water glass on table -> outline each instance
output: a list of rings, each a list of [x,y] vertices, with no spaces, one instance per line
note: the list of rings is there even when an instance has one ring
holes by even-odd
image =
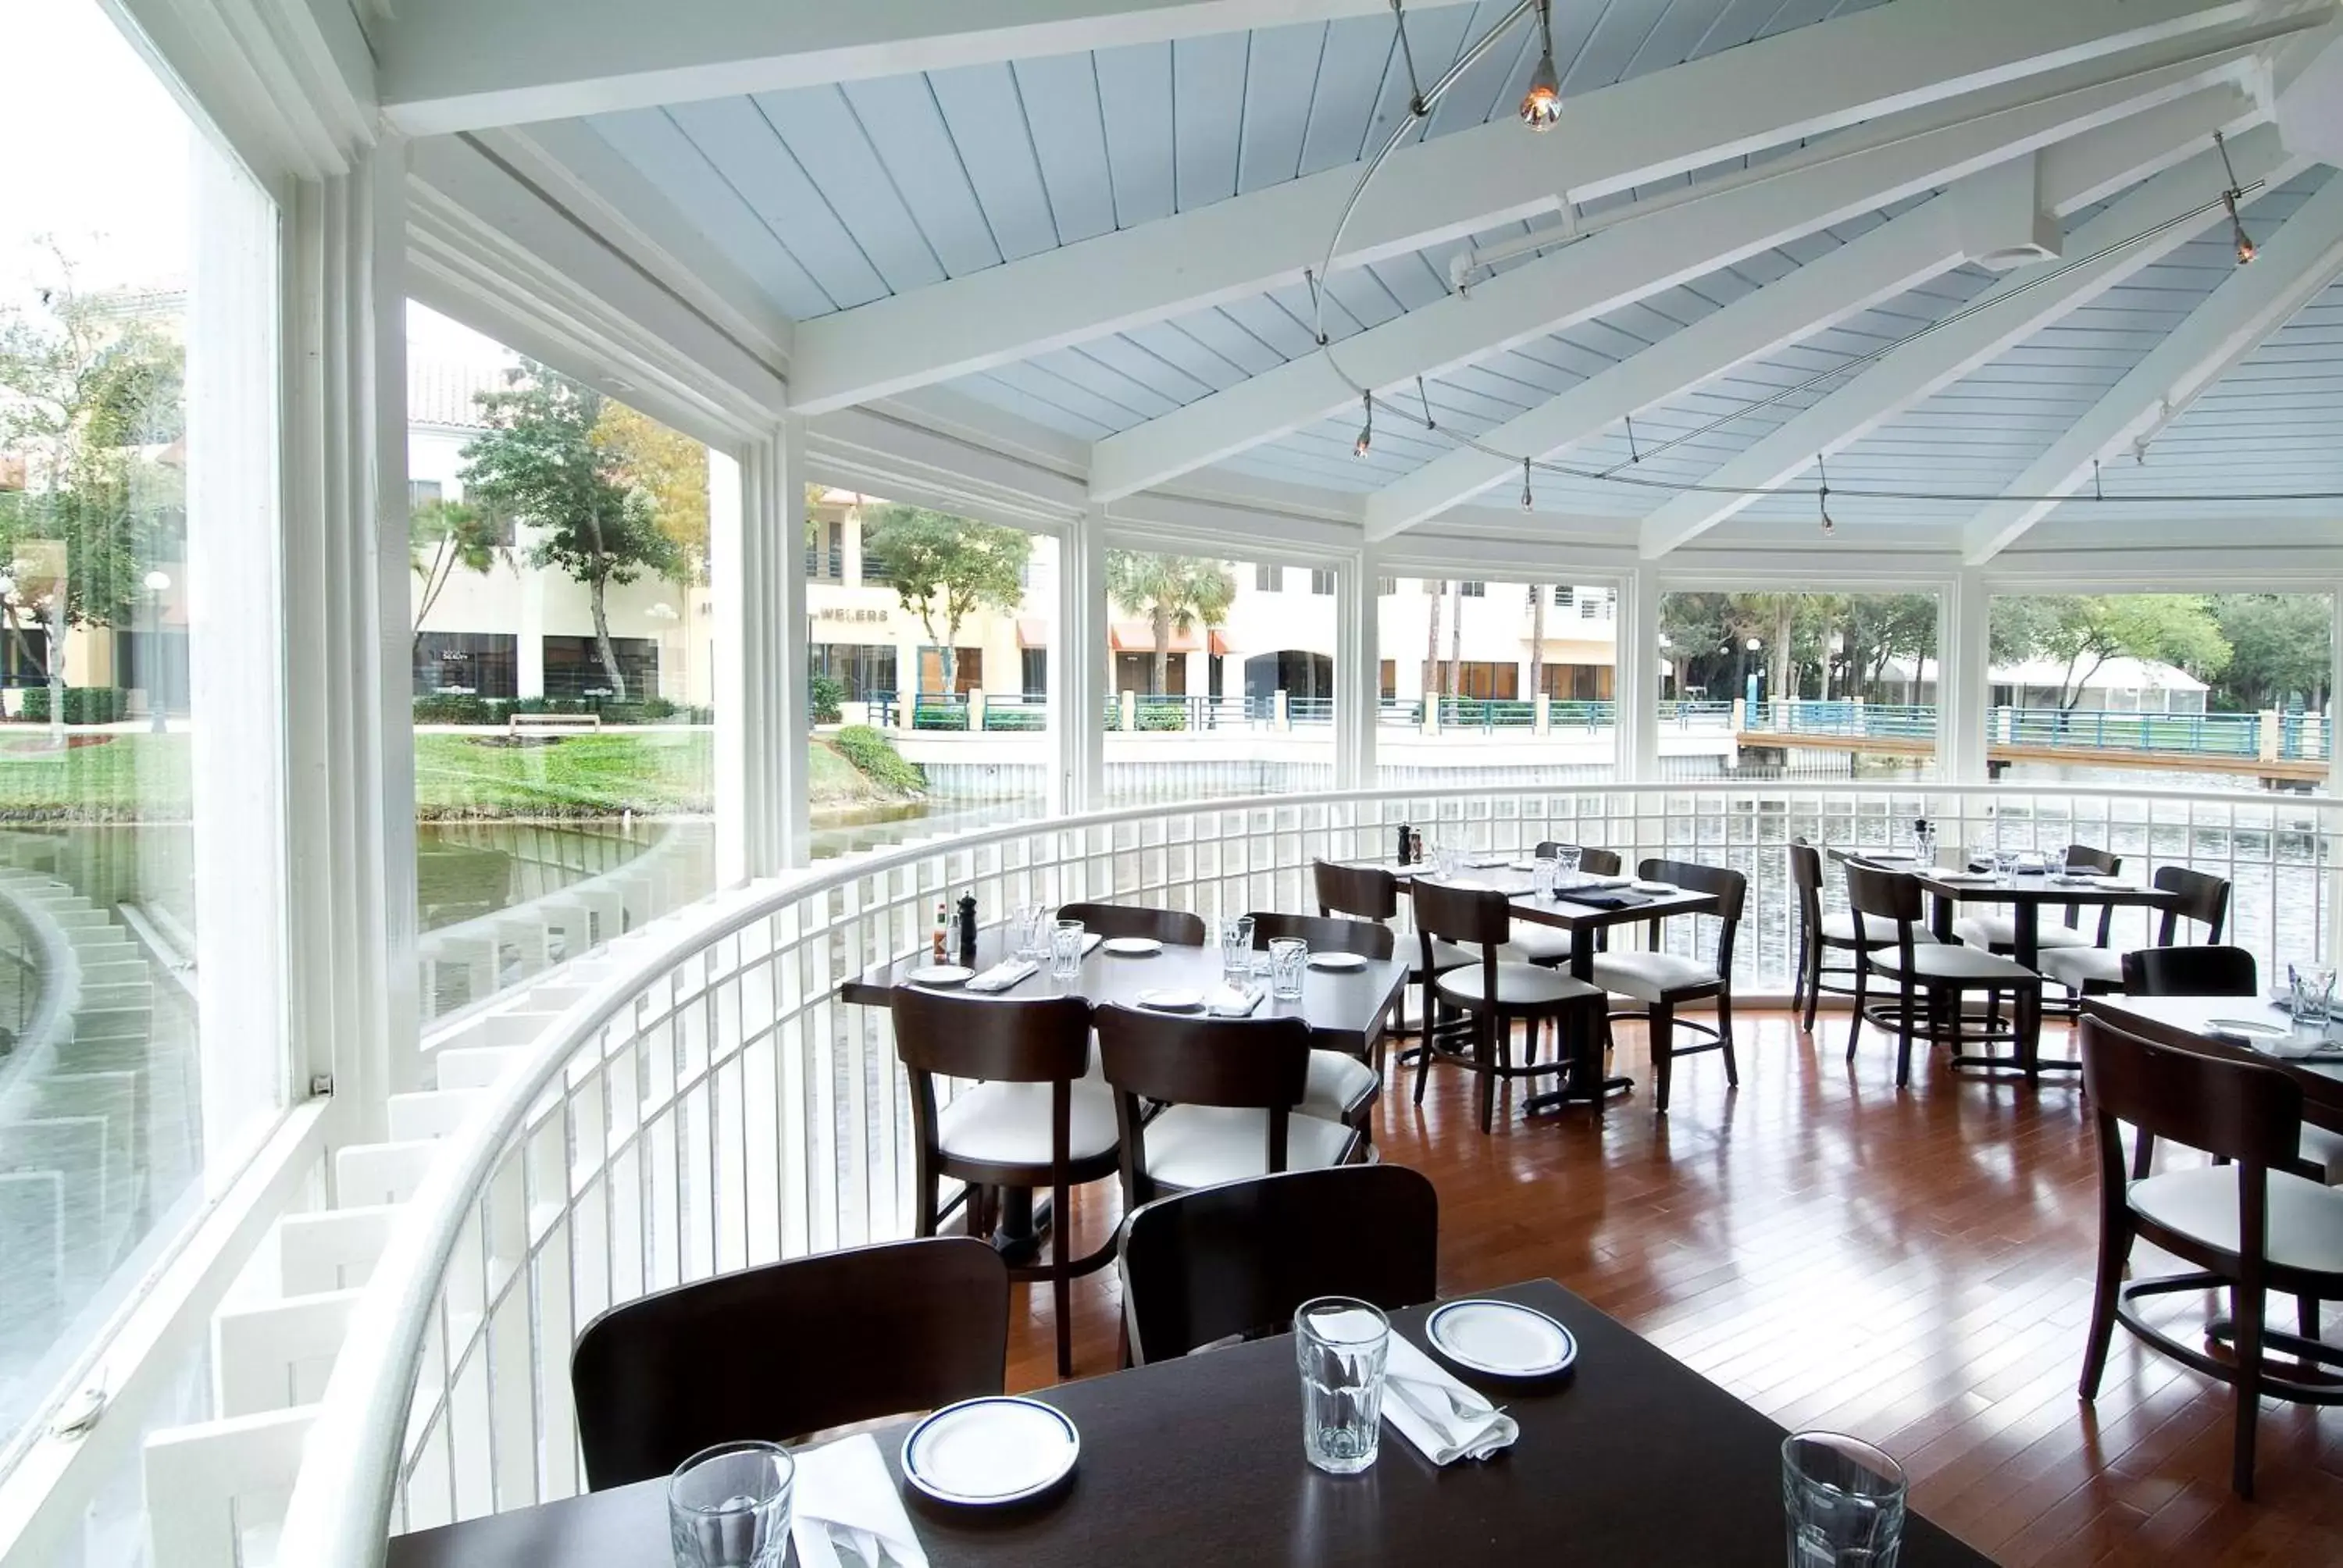
[[[2333,991],[2338,971],[2328,966],[2298,966],[2289,964],[2288,969],[2289,1012],[2297,1025],[2314,1025],[2323,1030],[2333,1014]]]
[[[1051,978],[1059,981],[1070,981],[1079,978],[1081,969],[1086,930],[1082,922],[1075,920],[1059,920],[1051,931],[1050,951]]]
[[[1252,952],[1255,924],[1253,916],[1246,915],[1225,920],[1222,922],[1220,933],[1223,980],[1241,987],[1250,982],[1252,972]]]
[[[1294,1315],[1294,1339],[1302,1385],[1304,1454],[1311,1465],[1335,1474],[1357,1473],[1373,1466],[1378,1454],[1382,1400],[1389,1345],[1390,1325],[1382,1312],[1364,1302],[1342,1297],[1321,1297],[1304,1303]]]
[[[1554,855],[1541,855],[1533,861],[1533,885],[1534,895],[1542,900],[1554,897],[1560,881],[1561,871],[1558,859]]]
[[[1037,902],[1016,906],[1011,917],[1012,956],[1021,960],[1039,960],[1050,955],[1050,925],[1047,907]]]
[[[1299,1000],[1303,992],[1303,982],[1309,959],[1309,946],[1305,940],[1295,938],[1272,939],[1269,946],[1271,963],[1271,994],[1277,1000]]]
[[[1896,1568],[1905,1516],[1906,1479],[1898,1462],[1880,1450],[1841,1433],[1813,1432],[1792,1434],[1783,1444],[1783,1486],[1790,1568]]]
[[[1435,878],[1442,881],[1450,881],[1456,878],[1461,869],[1462,861],[1461,850],[1453,845],[1443,843],[1433,849],[1433,869]]]
[[[1582,868],[1582,850],[1579,846],[1564,845],[1556,847],[1554,855],[1557,875],[1557,886],[1565,884],[1577,877]]]
[[[779,1444],[761,1442],[735,1442],[705,1449],[688,1459],[672,1473],[668,1493],[671,1547],[676,1568],[781,1568],[789,1544],[794,1462]]]

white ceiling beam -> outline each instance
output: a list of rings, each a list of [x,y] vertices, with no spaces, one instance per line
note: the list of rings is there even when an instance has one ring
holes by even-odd
[[[2067,496],[2081,490],[2097,463],[2130,449],[2137,441],[2167,426],[2343,274],[2343,180],[2331,179],[2274,235],[2260,236],[2261,248],[2254,265],[2237,268],[2217,289],[2008,487],[2014,494]],[[2057,501],[1989,502],[1967,523],[1963,533],[1965,559],[1981,566],[2008,548],[2057,508]]]
[[[2217,212],[2196,223],[2180,225],[2018,294],[2043,268],[2024,268],[1979,297],[2009,301],[1897,347],[1713,471],[1704,482],[1741,494],[1684,492],[1646,516],[1640,546],[1646,559],[1664,556],[1754,504],[1755,500],[1813,467],[1817,455],[1835,455],[1900,413],[1955,383],[2176,249],[2217,220]],[[2202,204],[2226,183],[2218,158],[2208,151],[2154,178],[2068,236],[2067,256],[2083,258],[2173,219]],[[2307,165],[2281,149],[2274,130],[2265,126],[2231,145],[2240,180],[2282,182]]]
[[[1865,133],[1874,144],[1830,160],[1756,174],[1709,192],[1668,198],[1460,294],[1453,294],[1097,442],[1092,453],[1091,487],[1096,499],[1117,499],[1293,432],[1357,402],[1356,385],[1383,392],[1602,315],[1830,226],[2025,156],[2053,141],[2115,121],[2129,108],[2199,87],[2201,68],[2184,65],[1916,134],[1893,121]]]
[[[2101,59],[2113,75],[2200,57],[2302,22],[2253,23],[2253,5],[2192,0],[1900,0],[1578,95],[1565,104],[1560,126],[1545,136],[1530,136],[1510,117],[1397,150],[1363,196],[1333,266],[1354,267],[1810,136]],[[803,323],[798,337],[793,384],[801,406],[814,413],[970,374],[1093,337],[1294,284],[1320,265],[1359,171],[1346,165]]]
[[[399,0],[389,24],[376,30],[384,108],[392,124],[413,135],[451,132],[1265,27],[1387,12],[1390,0],[666,0],[655,5],[630,0]],[[1418,6],[1458,4],[1461,0],[1414,0]]]
[[[1671,403],[1746,362],[1768,357],[1967,261],[2025,237],[2006,230],[2030,218],[2033,209],[2060,216],[2097,199],[2112,178],[2127,185],[2154,174],[2252,111],[2252,102],[2234,86],[2201,90],[2161,110],[2103,126],[2027,160],[2024,209],[1996,216],[1995,227],[1980,227],[1980,202],[1946,197],[1893,219],[1482,435],[1481,440],[1504,452],[1545,458],[1651,408]],[[1368,498],[1363,517],[1370,539],[1387,539],[1512,477],[1519,463],[1464,447],[1443,455]],[[2005,165],[1982,180],[2017,171]]]

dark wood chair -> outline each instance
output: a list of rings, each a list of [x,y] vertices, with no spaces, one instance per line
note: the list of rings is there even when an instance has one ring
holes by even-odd
[[[1571,932],[1531,921],[1515,921],[1500,961],[1527,962],[1560,968],[1568,966],[1574,948]],[[1578,850],[1580,874],[1601,877],[1615,877],[1621,873],[1623,862],[1617,852],[1604,849],[1579,846],[1549,840],[1538,842],[1534,855],[1544,859],[1566,849]],[[1594,940],[1598,951],[1608,948],[1608,930],[1596,930]]]
[[[1642,1017],[1647,1021],[1654,1068],[1655,1113],[1668,1110],[1674,1059],[1721,1050],[1730,1086],[1738,1088],[1732,1012],[1732,967],[1736,934],[1746,903],[1746,878],[1738,871],[1688,862],[1649,858],[1640,864],[1638,876],[1708,894],[1717,900],[1719,926],[1714,962],[1661,951],[1663,920],[1649,921],[1645,949],[1599,953],[1593,960],[1593,982],[1607,992],[1641,1003],[1641,1009],[1612,1013],[1610,1017]],[[1713,1025],[1676,1017],[1679,1009],[1714,1001],[1717,1021]],[[1707,1038],[1705,1043],[1682,1048],[1675,1043],[1677,1030],[1689,1030]]]
[[[2260,991],[2257,960],[2249,951],[2229,945],[2157,947],[2121,954],[2121,984],[2124,994],[2143,997],[2195,996],[2256,997]]]
[[[1611,877],[1620,875],[1624,861],[1616,851],[1602,848],[1573,845],[1559,841],[1547,840],[1537,843],[1534,852],[1536,857],[1543,858],[1555,854],[1564,849],[1576,849],[1580,854],[1579,869],[1584,873],[1595,876]]]
[[[1306,1114],[1343,1121],[1372,1136],[1370,1121],[1383,1083],[1382,1041],[1378,1040],[1372,1062],[1339,1050],[1312,1049],[1309,1077],[1301,1110]],[[1280,937],[1306,940],[1312,951],[1352,953],[1372,960],[1390,960],[1395,950],[1394,933],[1387,927],[1366,920],[1252,910],[1254,947],[1262,950]]]
[[[1365,1139],[1352,1126],[1300,1112],[1309,1072],[1310,1030],[1301,1018],[1286,1017],[1233,1019],[1171,1015],[1109,1004],[1092,1013],[1105,1076],[1115,1091],[1126,1212],[1163,1194],[1287,1171],[1318,1169],[1352,1162],[1365,1151]],[[1143,1114],[1142,1100],[1162,1104],[1151,1117]]]
[[[2288,1171],[2298,1153],[2303,1095],[2292,1078],[2276,1066],[2160,1046],[2091,1017],[2081,1027],[2082,1071],[2100,1150],[2101,1218],[2095,1303],[2078,1391],[2085,1401],[2095,1400],[2117,1322],[2152,1348],[2234,1389],[2233,1487],[2241,1498],[2253,1495],[2257,1420],[2263,1397],[2324,1405],[2343,1404],[2343,1382],[2288,1374],[2268,1364],[2273,1351],[2305,1365],[2343,1366],[2343,1350],[2318,1341],[2318,1302],[2343,1297],[2343,1192]],[[2227,1288],[2234,1355],[2212,1355],[2149,1324],[2137,1305],[2144,1297]],[[2134,1180],[2124,1170],[2121,1125],[2230,1161]],[[2191,1273],[2125,1281],[2134,1240],[2141,1240],[2197,1267]],[[2270,1293],[2297,1297],[2298,1335],[2270,1330],[2264,1322]]]
[[[1574,1059],[1577,1070],[1593,1072],[1604,1027],[1604,997],[1602,990],[1554,969],[1500,958],[1513,927],[1510,899],[1502,891],[1454,888],[1420,878],[1413,889],[1420,940],[1429,956],[1433,943],[1443,940],[1479,951],[1479,962],[1436,976],[1435,999],[1466,1015],[1470,1027],[1461,1037],[1431,1034],[1419,1055],[1413,1101],[1420,1106],[1433,1058],[1464,1067],[1479,1076],[1478,1117],[1483,1132],[1492,1130],[1496,1081],[1563,1071]],[[1532,1041],[1539,1025],[1554,1020],[1566,1044],[1554,1061],[1513,1063],[1512,1029],[1516,1021],[1528,1024]]]
[[[571,1358],[572,1392],[589,1489],[602,1490],[665,1476],[699,1449],[733,1440],[789,1438],[1003,1392],[1010,1299],[1006,1266],[989,1245],[970,1238],[930,1238],[822,1253],[714,1277],[658,1292],[610,1309],[585,1326]],[[840,1353],[853,1346],[884,1347],[884,1353]]]
[[[2114,906],[2100,906],[2095,929],[2087,931],[2080,925],[2082,905],[2064,905],[2061,922],[2037,925],[2037,950],[2045,956],[2054,950],[2105,948],[2109,940]],[[1990,912],[1956,919],[1953,930],[1956,940],[2005,956],[2016,954],[2016,921],[2012,913]],[[2121,858],[2087,845],[2073,844],[2066,848],[2063,863],[2066,868],[2111,876],[2121,873]]]
[[[993,1205],[976,1197],[1005,1188],[1048,1189],[1056,1216],[1068,1216],[1070,1188],[1116,1176],[1120,1167],[1120,1141],[1112,1093],[1104,1083],[1084,1078],[1090,1059],[1091,1008],[1078,996],[1012,1000],[898,988],[890,1000],[894,1038],[910,1082],[915,1140],[915,1234],[932,1237],[938,1227],[940,1184],[949,1177],[967,1183],[970,1234],[987,1231]],[[1057,1225],[1046,1261],[1011,1267],[1014,1282],[1049,1281],[1053,1292],[1059,1375],[1071,1376],[1070,1281],[1102,1269],[1114,1256],[1113,1240],[1081,1259],[1068,1256],[1069,1225]],[[974,1081],[947,1103],[939,1105],[938,1078]]]
[[[1436,1294],[1438,1198],[1431,1180],[1405,1167],[1381,1164],[1288,1173],[1227,1184],[1157,1201],[1135,1211],[1127,1221],[1120,1265],[1128,1345],[1136,1362],[1170,1359],[1218,1341],[1285,1331],[1298,1307],[1317,1296],[1342,1294],[1390,1311],[1431,1301]]]
[[[2005,957],[1966,945],[1927,942],[1915,935],[1922,915],[1923,890],[1914,876],[1851,860],[1845,866],[1849,900],[1864,967],[1847,1045],[1847,1060],[1855,1059],[1863,1023],[1895,1031],[1898,1043],[1896,1084],[1907,1085],[1915,1035],[1951,1047],[1956,1066],[2019,1067],[2030,1077],[2038,1076],[2042,977]],[[1981,991],[1988,998],[1988,1012],[1975,1030],[1966,1029],[1963,1008],[1967,994]],[[1870,1004],[1866,992],[1874,977],[1896,985],[1899,1000],[1893,1005]],[[1986,1046],[2004,1040],[2016,1046],[2016,1058],[1964,1055],[1963,1046]],[[2013,1020],[2006,1029],[1998,1023],[2000,998],[2006,993],[2014,1000]],[[1873,936],[1883,932],[1893,940],[1875,944]]]
[[[1101,902],[1077,902],[1061,906],[1057,911],[1057,919],[1081,920],[1087,931],[1111,938],[1151,938],[1169,945],[1197,947],[1204,945],[1209,938],[1204,920],[1195,913],[1152,907]]]
[[[1338,915],[1390,928],[1399,910],[1398,879],[1392,872],[1373,867],[1350,866],[1321,859],[1312,865],[1313,887],[1321,917]],[[1394,1009],[1392,1033],[1406,1036],[1420,1033],[1424,1020],[1433,1020],[1435,1011],[1433,981],[1438,972],[1473,962],[1473,956],[1452,944],[1435,943],[1427,956],[1417,942],[1404,944],[1410,965],[1409,985],[1417,991],[1419,1024],[1407,1024],[1403,1002]]]
[[[1792,1010],[1800,1017],[1803,1030],[1812,1033],[1821,993],[1861,997],[1862,956],[1866,945],[1857,939],[1853,913],[1823,910],[1823,865],[1821,853],[1803,838],[1793,839],[1786,849],[1798,919]],[[1825,961],[1833,951],[1852,954],[1854,961],[1841,966]],[[1884,948],[1895,940],[1884,930],[1875,933],[1868,946]],[[1842,984],[1825,980],[1825,975],[1847,975],[1856,983]],[[1915,941],[1934,941],[1933,935],[1923,929],[1913,933]]]
[[[2156,872],[2151,885],[2176,897],[2161,912],[2155,946],[2167,949],[2175,943],[2182,920],[2202,928],[2201,940],[2206,944],[2219,943],[2230,895],[2230,883],[2225,879],[2181,866],[2166,866]],[[2124,979],[2126,954],[2100,946],[2044,950],[2040,972],[2077,997],[2111,994],[2127,990]]]

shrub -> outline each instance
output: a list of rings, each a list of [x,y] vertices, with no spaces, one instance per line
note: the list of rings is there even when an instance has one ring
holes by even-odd
[[[413,720],[417,723],[469,725],[489,725],[498,721],[495,704],[476,695],[457,693],[434,693],[414,699]]]
[[[127,712],[127,693],[123,688],[67,687],[64,689],[63,719],[66,724],[102,724],[120,721]],[[46,723],[50,719],[50,689],[45,685],[24,687],[21,717],[27,721]]]
[[[810,676],[809,683],[809,698],[812,721],[818,724],[838,722],[841,717],[845,690],[843,683],[833,677],[815,672]]]
[[[874,784],[902,793],[923,792],[927,782],[920,769],[903,759],[884,733],[869,726],[846,726],[837,731],[831,741],[837,751]]]
[[[968,710],[963,707],[937,707],[922,705],[916,709],[914,729],[919,730],[964,732],[968,726]]]
[[[988,707],[985,722],[986,731],[1037,731],[1045,729],[1046,717],[1044,712],[1033,709],[1013,708],[996,709]]]
[[[1136,711],[1136,729],[1142,732],[1184,731],[1188,727],[1186,706],[1151,706],[1141,705]]]

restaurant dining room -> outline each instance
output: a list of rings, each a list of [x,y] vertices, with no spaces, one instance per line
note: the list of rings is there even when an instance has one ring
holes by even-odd
[[[2331,726],[2343,625],[2343,0],[45,0],[0,12],[0,1568],[945,1568],[1554,1562],[1810,1568],[2343,1563],[2343,771]]]

